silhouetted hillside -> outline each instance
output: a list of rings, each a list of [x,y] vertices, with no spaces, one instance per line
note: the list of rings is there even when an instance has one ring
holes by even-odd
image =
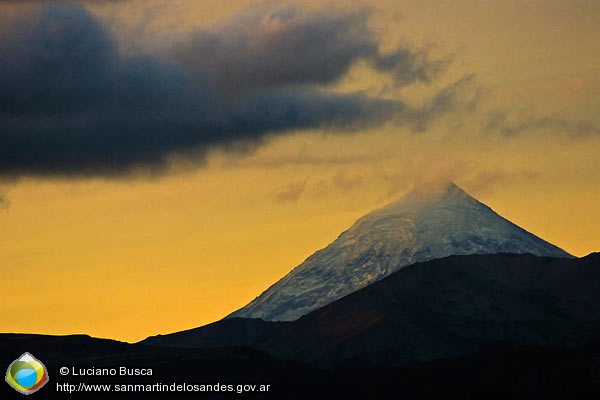
[[[247,345],[279,357],[301,360],[322,367],[332,367],[354,363],[395,366],[413,362],[455,357],[476,352],[491,345],[502,344],[527,347],[544,346],[570,347],[582,345],[600,339],[600,253],[579,259],[538,257],[530,254],[497,254],[488,255],[452,256],[412,265],[297,320],[286,323],[267,323],[242,319],[221,321],[196,330],[146,339],[144,343],[173,346],[207,347],[215,343],[233,345]],[[233,324],[237,324],[239,334],[233,336]]]

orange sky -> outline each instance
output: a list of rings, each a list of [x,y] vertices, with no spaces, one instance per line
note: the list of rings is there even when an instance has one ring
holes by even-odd
[[[352,133],[297,130],[271,139],[250,154],[235,154],[212,151],[205,165],[195,168],[179,164],[171,173],[155,178],[82,179],[36,178],[0,181],[0,191],[9,203],[0,208],[0,287],[8,300],[0,305],[0,331],[57,334],[81,333],[133,342],[152,335],[192,328],[217,320],[247,303],[315,251],[329,244],[359,216],[396,199],[418,183],[450,179],[514,223],[579,257],[600,250],[600,88],[600,3],[593,1],[371,1],[376,10],[370,20],[384,47],[406,42],[419,46],[432,45],[433,54],[456,54],[446,74],[431,85],[394,88],[386,77],[357,64],[332,88],[337,91],[361,90],[386,96],[419,99],[467,74],[474,74],[474,86],[482,91],[475,108],[460,110],[416,133],[402,127],[384,126]],[[90,8],[128,51],[152,51],[158,39],[184,34],[195,26],[215,27],[232,16],[235,10],[220,8],[221,2],[124,2],[95,2]],[[518,132],[495,132],[484,129],[487,117],[498,110],[509,112],[512,126],[526,127]],[[11,18],[20,11],[0,3],[1,18]],[[582,133],[575,128],[582,120],[596,129]],[[313,2],[296,3],[320,9]]]

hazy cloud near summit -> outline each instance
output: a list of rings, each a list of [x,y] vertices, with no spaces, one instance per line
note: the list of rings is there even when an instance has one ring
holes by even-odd
[[[6,178],[25,176],[119,176],[137,170],[160,172],[167,167],[171,156],[185,157],[201,161],[208,149],[218,146],[250,149],[263,141],[265,136],[298,129],[360,129],[391,122],[422,131],[432,119],[451,111],[466,93],[469,76],[442,90],[424,106],[416,108],[402,101],[370,97],[361,93],[340,94],[327,89],[327,85],[342,77],[357,60],[364,60],[377,70],[387,73],[403,85],[434,80],[446,67],[448,60],[431,60],[425,52],[403,48],[382,55],[377,39],[367,27],[368,11],[349,13],[306,13],[292,7],[261,14],[243,14],[216,31],[197,31],[157,56],[122,54],[113,38],[85,8],[72,4],[40,8],[2,29],[0,47],[0,175]]]

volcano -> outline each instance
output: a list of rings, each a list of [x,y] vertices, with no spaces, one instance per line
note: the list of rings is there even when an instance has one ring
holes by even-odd
[[[454,255],[511,253],[563,258],[574,258],[569,253],[525,230],[501,216],[451,182],[443,190],[422,192],[414,190],[399,200],[360,218],[334,241],[325,248],[316,252],[244,307],[225,317],[259,318],[268,321],[291,321],[384,278],[399,269],[412,264]]]

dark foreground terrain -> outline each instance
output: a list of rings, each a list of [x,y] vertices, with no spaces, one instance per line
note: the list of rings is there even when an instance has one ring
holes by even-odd
[[[577,259],[537,257],[531,255],[498,254],[483,256],[452,256],[406,267],[375,283],[292,322],[268,322],[257,319],[230,318],[188,331],[152,337],[135,344],[131,344],[81,335],[53,336],[22,334],[0,334],[0,365],[7,366],[25,352],[31,353],[47,367],[50,381],[31,397],[40,398],[54,397],[60,391],[60,398],[147,398],[159,394],[161,398],[300,398],[382,398],[387,392],[404,399],[600,399],[600,253]],[[4,383],[0,392],[0,400],[24,397]],[[113,371],[114,375],[81,375],[89,368]],[[135,369],[152,372],[152,376],[132,375]],[[66,367],[68,373],[61,376],[61,369]]]
[[[542,348],[514,348],[498,345],[476,354],[445,360],[439,360],[400,367],[346,366],[331,370],[321,370],[298,362],[275,359],[264,353],[246,348],[191,349],[155,348],[138,344],[133,345],[83,336],[69,336],[0,335],[0,363],[6,366],[26,350],[44,362],[49,374],[49,383],[31,396],[35,398],[56,397],[58,391],[59,398],[147,398],[156,394],[132,389],[126,392],[116,392],[112,385],[110,393],[81,391],[65,392],[65,382],[81,390],[79,384],[147,385],[164,384],[212,385],[198,388],[206,391],[159,392],[160,398],[309,398],[325,395],[335,398],[377,398],[387,392],[404,399],[438,398],[487,399],[600,399],[600,342],[575,349]],[[58,370],[65,366],[71,368],[117,368],[124,366],[131,368],[151,368],[153,373],[151,377],[131,376],[62,376]],[[5,384],[0,391],[0,399],[24,397]],[[237,392],[241,385],[255,385],[258,391],[261,384],[270,386],[267,392]],[[215,384],[223,385],[218,392],[213,390]]]

